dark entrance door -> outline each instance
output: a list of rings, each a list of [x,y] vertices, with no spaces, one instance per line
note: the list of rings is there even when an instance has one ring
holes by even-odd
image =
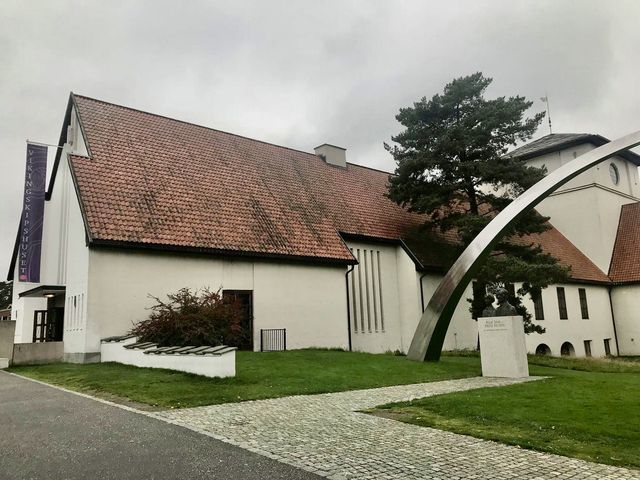
[[[252,290],[223,290],[223,299],[226,301],[231,301],[236,303],[241,310],[242,314],[241,324],[242,326],[242,333],[240,337],[239,345],[234,345],[240,350],[253,350],[253,315],[252,294]]]
[[[41,342],[62,341],[63,337],[64,319],[64,307],[55,307],[45,310],[38,310],[34,311],[33,335],[33,342]]]

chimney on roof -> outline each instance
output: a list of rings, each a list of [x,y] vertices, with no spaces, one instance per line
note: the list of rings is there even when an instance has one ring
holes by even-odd
[[[344,148],[324,143],[314,149],[316,155],[320,156],[326,163],[343,168],[346,168],[346,149]]]

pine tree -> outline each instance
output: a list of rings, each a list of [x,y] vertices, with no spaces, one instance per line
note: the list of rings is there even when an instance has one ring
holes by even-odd
[[[0,310],[8,308],[11,304],[12,300],[12,283],[8,282],[0,281]]]
[[[544,116],[541,112],[527,119],[524,114],[533,104],[521,96],[486,99],[484,93],[493,80],[477,73],[459,78],[446,85],[442,94],[436,94],[429,101],[425,96],[411,107],[402,108],[396,118],[406,129],[392,138],[394,145],[385,144],[385,148],[392,154],[397,164],[395,175],[390,178],[388,197],[413,212],[426,214],[428,227],[443,231],[454,230],[460,240],[460,251],[469,244],[494,216],[516,197],[542,178],[546,172],[543,168],[535,168],[507,155],[509,148],[532,137]],[[569,271],[558,264],[556,259],[542,251],[539,246],[526,239],[526,235],[540,233],[548,229],[547,218],[532,210],[516,223],[505,235],[477,274],[477,285],[481,291],[523,281],[523,286],[510,301],[525,318],[525,331],[545,331],[531,323],[531,316],[520,301],[527,293],[533,298],[548,284],[565,282]],[[470,301],[473,318],[477,318],[484,307],[484,295],[477,295]]]

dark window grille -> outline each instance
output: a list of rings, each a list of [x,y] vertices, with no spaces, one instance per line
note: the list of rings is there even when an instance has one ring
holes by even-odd
[[[609,356],[611,355],[610,343],[610,339],[604,339],[604,343],[605,353],[608,357]]]
[[[542,294],[538,293],[533,299],[534,303],[534,309],[535,319],[538,320],[544,320],[544,310],[542,298]]]
[[[585,354],[587,357],[591,357],[592,356],[591,347],[591,340],[585,340],[584,342]]]
[[[563,287],[557,287],[557,294],[559,311],[560,319],[568,319],[567,309],[566,302],[565,291]]]
[[[579,288],[579,295],[582,319],[588,319],[589,317],[587,300],[586,291],[584,288]]]
[[[286,350],[286,329],[261,329],[260,331],[261,349],[260,347],[261,352],[284,351]]]

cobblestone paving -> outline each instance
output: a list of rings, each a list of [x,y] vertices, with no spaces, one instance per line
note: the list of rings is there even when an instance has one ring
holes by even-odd
[[[152,415],[167,421],[185,426],[246,449],[332,479],[591,479],[640,479],[640,471],[612,467],[554,455],[536,452],[430,428],[420,427],[356,412],[382,404],[483,387],[513,384],[523,380],[480,378],[476,378],[316,395],[290,397],[158,412]]]

